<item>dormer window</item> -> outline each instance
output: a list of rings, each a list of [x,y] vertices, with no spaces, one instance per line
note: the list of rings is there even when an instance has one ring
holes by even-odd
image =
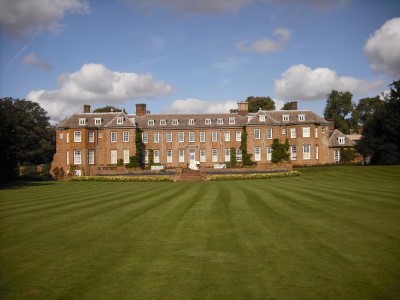
[[[194,125],[195,124],[195,120],[193,119],[189,119],[188,124],[190,125]]]
[[[298,121],[305,121],[305,115],[303,114],[299,114],[298,117]]]
[[[150,126],[154,126],[155,122],[154,120],[148,120],[148,125]]]
[[[211,125],[212,121],[211,123],[211,119],[205,119],[205,124],[207,125]]]
[[[266,121],[265,115],[259,115],[259,121],[261,122],[265,122],[265,119]]]
[[[124,118],[122,117],[118,117],[117,120],[117,124],[119,125],[123,124],[124,120]]]
[[[282,115],[282,121],[287,122],[289,121],[289,115]]]
[[[86,125],[86,118],[79,118],[79,125],[82,125],[80,126],[85,125]]]
[[[95,125],[100,125],[102,121],[102,119],[100,118],[96,118],[94,119]]]
[[[178,119],[173,119],[172,121],[172,125],[178,125],[179,123]]]
[[[342,145],[345,144],[345,137],[338,137],[338,143]]]
[[[218,118],[217,120],[217,124],[220,125],[222,125],[224,122],[223,118]]]
[[[164,119],[160,120],[160,125],[164,125],[165,127],[166,123],[166,121],[167,120]]]
[[[231,117],[227,120],[229,120],[229,124],[235,124],[236,123],[236,119],[232,117]]]

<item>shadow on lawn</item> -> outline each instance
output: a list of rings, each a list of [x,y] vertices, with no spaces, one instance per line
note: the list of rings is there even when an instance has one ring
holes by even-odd
[[[28,187],[43,186],[50,185],[54,183],[53,181],[34,181],[22,180],[18,180],[16,181],[4,183],[0,183],[0,190],[13,189],[19,189]]]

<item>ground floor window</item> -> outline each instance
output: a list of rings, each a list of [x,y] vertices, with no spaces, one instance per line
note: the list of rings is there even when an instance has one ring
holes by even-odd
[[[74,165],[80,165],[81,163],[81,150],[74,150]]]
[[[240,149],[236,149],[236,158],[237,162],[241,162],[242,160],[242,149],[238,148]]]
[[[168,150],[166,151],[167,163],[172,163],[173,160],[172,155],[172,150]]]
[[[184,162],[185,160],[184,150],[183,149],[179,149],[179,162]]]
[[[272,157],[272,147],[269,146],[266,148],[267,152],[267,161],[271,161]]]
[[[311,145],[303,145],[303,158],[304,160],[308,160],[311,159]]]
[[[291,160],[293,161],[297,160],[297,149],[296,145],[292,145],[290,148],[290,150]]]
[[[142,155],[142,162],[146,164],[147,164],[149,160],[148,159],[148,150],[143,150]]]
[[[111,159],[110,163],[113,164],[117,164],[117,150],[111,150]]]
[[[317,144],[315,147],[315,157],[317,161],[319,158],[319,147]]]
[[[255,147],[254,150],[254,157],[255,161],[261,161],[261,147]]]
[[[69,151],[66,151],[66,164],[69,165],[70,164]]]
[[[94,157],[95,151],[93,150],[88,150],[88,164],[93,165],[94,165]]]
[[[224,160],[225,162],[229,162],[230,160],[230,150],[231,149],[228,148],[224,149]]]
[[[130,160],[130,154],[129,149],[124,149],[123,152],[123,160],[124,164],[129,164]]]
[[[206,150],[204,149],[200,149],[200,162],[206,162]]]
[[[154,163],[159,163],[160,161],[160,154],[159,150],[154,150],[153,154],[154,153],[153,159]]]
[[[216,149],[212,149],[212,162],[218,162],[218,150]]]
[[[334,162],[340,162],[340,151],[339,150],[335,150],[334,153]]]

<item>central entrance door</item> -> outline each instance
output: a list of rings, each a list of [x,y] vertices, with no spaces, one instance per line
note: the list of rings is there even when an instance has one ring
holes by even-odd
[[[190,169],[194,169],[197,170],[198,168],[197,169],[196,157],[196,153],[194,149],[190,149],[189,152],[189,167]]]

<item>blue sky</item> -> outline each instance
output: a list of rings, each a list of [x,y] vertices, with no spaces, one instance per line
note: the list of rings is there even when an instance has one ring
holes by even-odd
[[[254,0],[128,0],[122,1],[44,0],[3,0],[0,4],[0,77],[0,97],[23,98],[39,102],[48,112],[54,122],[81,110],[83,104],[90,104],[93,108],[110,105],[126,109],[129,113],[133,113],[135,103],[146,103],[151,113],[227,112],[249,96],[269,96],[275,100],[277,108],[289,101],[299,101],[299,109],[309,109],[323,115],[327,94],[333,89],[352,92],[354,103],[363,97],[372,97],[389,88],[388,84],[400,78],[400,2],[387,0],[375,1],[348,0],[330,1],[306,0],[302,1]]]

